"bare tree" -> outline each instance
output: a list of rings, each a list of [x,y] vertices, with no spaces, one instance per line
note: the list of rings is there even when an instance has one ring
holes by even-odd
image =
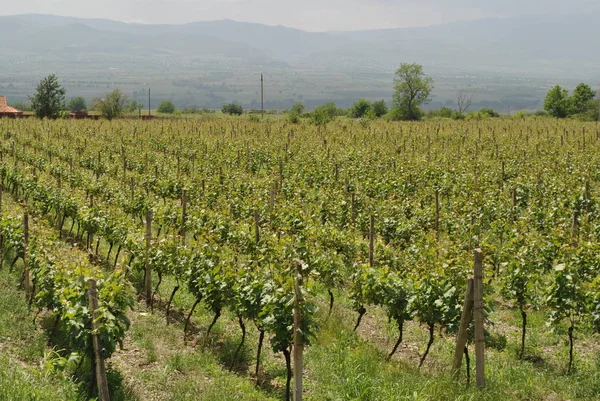
[[[458,92],[457,99],[457,104],[458,108],[457,113],[462,114],[467,111],[467,109],[471,106],[472,100],[472,94],[469,92],[465,90],[461,90]]]

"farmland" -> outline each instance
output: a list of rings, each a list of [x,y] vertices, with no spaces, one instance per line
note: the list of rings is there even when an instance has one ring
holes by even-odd
[[[305,346],[304,393],[308,400],[453,400],[457,399],[550,400],[600,398],[600,205],[600,127],[595,123],[547,119],[406,122],[400,123],[341,120],[326,126],[249,121],[243,117],[213,120],[95,121],[0,120],[0,172],[2,180],[0,307],[0,399],[87,399],[94,389],[92,334],[101,338],[112,399],[135,400],[284,400],[291,369],[296,275],[302,275],[302,340]],[[464,364],[457,378],[450,370],[465,293],[477,248],[483,252],[487,386],[483,391],[468,384]],[[99,306],[93,319],[88,299],[90,280],[97,284]]]

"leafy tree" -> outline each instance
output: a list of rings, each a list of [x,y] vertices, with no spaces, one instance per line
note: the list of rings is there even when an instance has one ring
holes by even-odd
[[[338,113],[337,105],[333,102],[328,102],[318,107],[313,111],[312,115],[312,119],[313,123],[319,125],[323,125],[335,119]]]
[[[169,114],[173,114],[176,110],[175,106],[172,101],[168,100],[165,100],[160,103],[157,109],[158,112],[161,113]]]
[[[128,99],[119,89],[115,89],[105,95],[104,99],[98,100],[94,106],[94,108],[100,111],[103,116],[109,120],[120,117],[126,109],[128,105]]]
[[[73,111],[78,112],[87,110],[87,106],[84,98],[82,97],[73,97],[69,102],[67,106],[68,111]]]
[[[291,112],[294,112],[299,115],[303,114],[305,110],[305,107],[303,103],[302,102],[298,102],[294,104],[291,109]]]
[[[386,104],[385,100],[381,100],[372,103],[372,109],[374,112],[376,117],[378,118],[388,113],[388,108]]]
[[[394,81],[394,86],[395,92],[393,98],[394,104],[396,111],[394,117],[398,117],[408,120],[417,120],[421,118],[420,106],[430,100],[429,96],[433,87],[433,80],[425,74],[421,65],[413,63],[413,64],[402,63],[395,74]]]
[[[127,111],[131,113],[136,112],[141,112],[141,111],[144,107],[145,106],[141,103],[134,100],[130,102],[127,108]]]
[[[59,117],[61,112],[64,107],[66,90],[59,84],[58,79],[55,74],[52,74],[42,80],[37,87],[35,95],[30,98],[32,110],[33,110],[38,118],[45,118],[55,119]]]
[[[298,113],[295,111],[293,110],[289,113],[288,118],[288,122],[292,123],[293,124],[298,124],[300,121],[300,117]]]
[[[579,83],[575,89],[570,99],[571,112],[574,114],[582,113],[586,111],[589,106],[590,102],[594,99],[595,93],[590,86],[584,83]]]
[[[560,118],[564,118],[568,116],[569,112],[569,102],[568,91],[557,85],[549,91],[545,99],[544,108],[548,113],[554,117]]]
[[[360,118],[364,117],[371,108],[371,104],[368,100],[364,99],[358,99],[354,104],[350,111],[350,116],[354,118]]]
[[[242,115],[243,111],[243,110],[242,106],[234,103],[230,103],[222,106],[222,113],[224,114],[237,115]]]

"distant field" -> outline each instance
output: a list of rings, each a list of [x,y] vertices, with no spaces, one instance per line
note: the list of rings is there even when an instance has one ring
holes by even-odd
[[[360,98],[391,101],[393,89],[393,69],[386,72],[360,71],[332,71],[266,67],[257,66],[252,69],[230,66],[223,70],[172,67],[161,69],[146,67],[139,69],[134,65],[125,64],[116,68],[101,64],[94,67],[76,68],[72,66],[62,66],[56,70],[62,84],[67,90],[67,97],[84,96],[88,103],[117,87],[135,100],[147,105],[148,84],[152,90],[152,106],[156,107],[162,100],[171,100],[180,108],[193,106],[220,109],[222,104],[234,101],[241,103],[245,108],[260,109],[260,72],[265,73],[265,108],[270,109],[287,109],[297,102],[302,102],[310,109],[329,101],[335,101],[339,107],[349,107]],[[544,98],[549,88],[558,83],[573,88],[579,81],[566,79],[559,82],[542,79],[520,78],[497,74],[469,75],[457,71],[455,75],[445,73],[438,75],[435,68],[425,66],[426,72],[433,75],[435,82],[431,103],[425,108],[438,108],[444,105],[455,109],[458,90],[469,90],[473,95],[472,111],[483,107],[492,107],[504,114],[524,109],[535,110],[542,108]],[[13,67],[4,71],[0,83],[0,93],[7,96],[10,102],[25,101],[33,94],[40,79],[52,72],[27,65],[19,68],[18,74]]]

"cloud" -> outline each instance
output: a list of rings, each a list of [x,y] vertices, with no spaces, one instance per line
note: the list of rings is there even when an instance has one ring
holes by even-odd
[[[178,23],[229,18],[237,20],[295,27],[312,31],[368,29],[431,25],[440,23],[489,17],[501,17],[528,14],[545,14],[558,15],[575,12],[600,12],[600,4],[595,0],[496,0],[456,0],[451,2],[444,0],[308,0],[291,2],[287,0],[105,0],[101,2],[94,0],[23,0],[16,2],[0,0],[2,14],[42,13],[91,18],[108,18],[123,21],[143,21],[147,23]]]

